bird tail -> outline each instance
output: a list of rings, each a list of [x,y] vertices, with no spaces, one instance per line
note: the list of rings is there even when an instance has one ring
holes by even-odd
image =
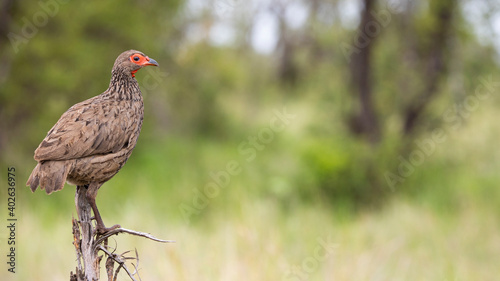
[[[55,191],[61,190],[64,186],[67,176],[69,172],[69,165],[66,165],[66,161],[46,161],[37,164],[37,165],[32,172],[26,184],[30,187],[33,193],[39,185],[41,190],[45,189],[46,193],[50,194]]]

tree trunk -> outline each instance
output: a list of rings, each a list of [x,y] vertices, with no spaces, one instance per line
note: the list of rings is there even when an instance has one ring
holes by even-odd
[[[76,186],[75,203],[81,228],[82,239],[80,241],[80,253],[77,252],[77,257],[79,261],[80,255],[83,260],[83,268],[77,268],[77,277],[85,276],[83,280],[77,279],[79,281],[90,281],[99,280],[99,265],[100,259],[97,255],[97,251],[94,247],[94,230],[91,221],[91,206],[86,196],[87,187],[83,186]]]
[[[447,73],[447,61],[446,54],[452,26],[453,15],[457,5],[457,0],[447,0],[445,1],[438,1],[430,3],[430,8],[431,17],[435,19],[435,23],[429,31],[427,38],[419,38],[424,41],[418,49],[424,50],[420,54],[420,60],[424,62],[422,70],[423,81],[425,82],[423,92],[405,108],[403,124],[403,133],[408,136],[414,131],[421,117],[428,105],[439,91],[438,87],[442,77]]]
[[[351,129],[356,133],[366,136],[370,142],[375,143],[379,141],[380,137],[380,131],[373,99],[372,78],[371,80],[372,68],[372,49],[376,36],[369,36],[366,32],[370,33],[375,31],[370,30],[370,23],[375,21],[374,17],[371,12],[376,4],[376,0],[363,0],[364,7],[361,13],[361,21],[357,33],[355,42],[364,42],[363,47],[359,48],[359,52],[353,54],[351,65],[351,71],[352,81],[358,95],[359,101],[359,111],[354,118]]]

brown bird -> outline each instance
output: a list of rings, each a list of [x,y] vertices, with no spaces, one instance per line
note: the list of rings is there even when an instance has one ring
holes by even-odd
[[[38,163],[32,172],[27,182],[33,193],[39,185],[48,194],[60,190],[64,187],[65,182],[86,188],[86,196],[91,205],[97,223],[96,227],[98,232],[102,234],[119,227],[119,224],[106,229],[95,202],[98,189],[118,172],[129,158],[137,142],[143,121],[143,98],[135,74],[141,68],[149,65],[158,66],[157,62],[138,50],[128,50],[118,56],[112,69],[112,76],[108,89],[99,95],[74,105],[67,110],[53,127],[35,151],[34,158]]]

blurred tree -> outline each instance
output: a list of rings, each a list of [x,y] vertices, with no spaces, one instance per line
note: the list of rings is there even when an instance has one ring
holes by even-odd
[[[353,53],[350,67],[353,87],[357,93],[359,101],[359,112],[353,114],[352,122],[350,127],[354,133],[366,136],[370,142],[375,143],[380,140],[380,131],[377,113],[374,102],[372,80],[373,62],[372,54],[375,40],[379,37],[380,30],[382,27],[381,23],[378,24],[374,16],[374,11],[377,0],[363,0],[363,6],[360,13],[361,20],[356,32],[356,38],[354,42],[361,43],[360,47]]]
[[[1,53],[0,57],[3,66],[0,69],[0,85],[4,82],[11,66],[12,58],[9,57],[9,52],[2,51],[5,50],[9,44],[8,35],[12,20],[14,14],[16,9],[15,1],[11,0],[2,0],[0,3],[0,53]],[[7,134],[6,134],[8,123],[6,122],[0,122],[0,132],[5,132],[0,134],[0,152],[3,149],[7,141]],[[4,117],[5,112],[7,104],[6,102],[0,102],[0,117]]]
[[[14,8],[14,5],[15,1],[13,0],[2,0],[0,3],[0,46],[2,46],[6,44],[8,40],[7,36],[9,31],[10,24],[12,20],[12,16]]]
[[[151,54],[167,53],[161,57],[168,58],[168,50],[165,43],[173,33],[174,25],[172,19],[181,3],[177,0],[163,1],[148,0],[139,2],[135,1],[110,1],[94,3],[47,1],[33,2],[16,2],[15,9],[8,6],[4,0],[1,12],[9,16],[1,17],[2,21],[10,20],[10,24],[2,26],[1,53],[3,58],[0,83],[0,118],[9,122],[1,122],[0,149],[4,149],[6,142],[33,146],[57,119],[70,105],[99,94],[106,88],[109,81],[111,68],[117,55],[127,49],[138,49]]]
[[[278,21],[278,31],[279,37],[276,49],[279,58],[278,77],[283,84],[293,86],[297,81],[298,71],[298,67],[295,62],[295,50],[297,47],[298,41],[290,30],[286,22],[285,15],[286,11],[287,11],[285,2],[280,1],[274,1],[270,8],[275,15]]]
[[[309,34],[309,60],[302,60],[299,69],[303,74],[305,68],[314,73],[304,83],[311,83],[310,90],[325,93],[321,101],[330,104],[331,120],[338,120],[340,112],[347,112],[344,125],[352,135],[340,135],[338,126],[329,134],[325,133],[333,122],[322,122],[321,129],[315,128],[318,139],[307,147],[303,157],[313,176],[303,185],[316,186],[336,203],[340,199],[362,205],[379,200],[389,194],[390,189],[383,174],[394,169],[415,150],[416,140],[426,137],[428,133],[444,122],[442,115],[444,110],[453,106],[454,102],[461,103],[474,88],[461,88],[455,77],[466,77],[469,86],[476,85],[478,77],[483,76],[496,67],[494,62],[486,60],[478,73],[470,70],[478,67],[470,61],[478,55],[464,51],[473,46],[483,49],[486,54],[493,55],[478,42],[463,16],[459,1],[449,0],[414,2],[410,1],[399,1],[396,6],[393,1],[362,0],[359,9],[358,23],[355,29],[346,29],[338,34],[334,31],[339,25],[331,8],[328,14],[335,19],[326,22],[322,13],[329,5],[345,6],[345,1],[312,3],[309,11],[319,11],[314,15],[309,16],[309,24],[305,32]],[[321,91],[316,83],[322,80],[315,78],[331,79],[334,74],[348,79],[337,81],[330,91]],[[366,148],[358,139],[369,141],[371,149]],[[322,65],[331,75],[320,76]],[[343,58],[335,51],[335,45],[339,45]],[[342,82],[351,80],[350,87],[343,87]],[[323,30],[317,27],[318,23],[330,27]],[[333,69],[343,69],[348,75],[338,73]],[[350,155],[345,157],[338,156],[340,150]],[[341,61],[350,62],[344,66]],[[339,142],[339,137],[347,140]],[[347,99],[337,98],[345,95]]]
[[[403,113],[403,131],[405,135],[409,135],[413,133],[419,122],[423,122],[422,117],[425,110],[432,101],[442,92],[439,88],[443,79],[445,79],[450,59],[450,43],[456,34],[453,28],[454,17],[459,17],[458,13],[456,0],[442,0],[438,1],[429,1],[428,12],[421,18],[420,23],[415,17],[413,24],[405,25],[405,41],[407,50],[412,53],[407,63],[411,64],[411,67],[416,69],[421,77],[423,85],[422,89],[410,89],[412,98],[404,108]],[[410,36],[414,34],[418,36]]]
[[[450,48],[449,43],[454,37],[453,25],[454,17],[459,17],[455,0],[444,0],[442,1],[430,1],[427,9],[419,5],[406,5],[403,21],[390,23],[402,27],[401,35],[404,46],[402,52],[407,55],[401,62],[409,65],[416,77],[406,77],[402,79],[415,79],[419,81],[420,87],[404,88],[399,94],[412,97],[402,107],[403,134],[409,136],[418,126],[419,122],[427,121],[422,116],[428,105],[442,92],[439,88],[441,82],[445,77],[448,65]],[[360,23],[357,28],[354,42],[358,44],[356,51],[352,52],[351,61],[351,75],[354,88],[356,90],[359,103],[359,112],[355,112],[350,127],[354,133],[367,136],[368,140],[373,143],[379,142],[381,131],[375,100],[377,96],[374,92],[372,79],[373,65],[373,53],[374,43],[382,37],[382,29],[392,17],[387,10],[376,10],[376,0],[364,0],[360,15]],[[421,16],[413,14],[419,10],[425,10]],[[384,49],[385,43],[378,46]],[[385,79],[395,80],[391,76]],[[379,15],[378,19],[374,15]]]

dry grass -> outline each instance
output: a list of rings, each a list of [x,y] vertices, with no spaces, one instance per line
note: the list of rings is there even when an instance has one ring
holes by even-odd
[[[335,215],[319,207],[299,207],[288,214],[278,211],[272,202],[259,202],[244,204],[237,212],[216,214],[210,222],[193,225],[164,221],[160,218],[149,219],[144,214],[155,213],[149,208],[140,213],[131,212],[114,221],[127,222],[127,227],[154,233],[159,237],[177,240],[175,244],[159,244],[148,240],[122,235],[115,238],[120,251],[138,249],[142,280],[367,280],[493,280],[497,279],[500,247],[499,225],[494,215],[472,208],[465,209],[452,216],[441,217],[422,207],[399,200],[385,207],[381,212],[362,215],[356,220],[349,222],[336,220]],[[48,224],[38,220],[36,214],[27,212],[22,215],[19,230],[18,272],[14,275],[2,270],[0,275],[2,280],[68,280],[68,274],[75,266],[73,249],[71,243],[71,225],[68,217]],[[325,241],[329,247],[325,252],[321,246]],[[123,273],[120,280],[127,280],[127,276]]]

